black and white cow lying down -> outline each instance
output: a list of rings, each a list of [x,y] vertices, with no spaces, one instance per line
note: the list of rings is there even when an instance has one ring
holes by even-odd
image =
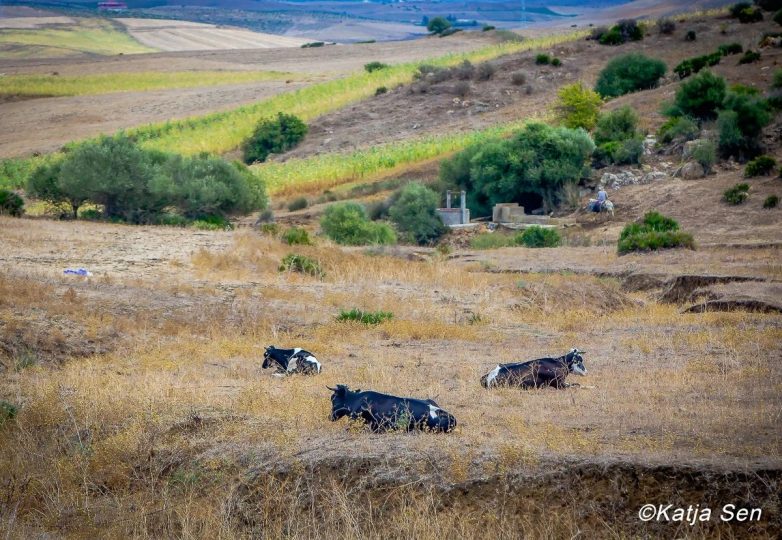
[[[517,386],[525,389],[545,387],[566,388],[571,385],[565,382],[566,377],[571,373],[579,375],[586,375],[587,371],[584,366],[582,356],[584,352],[574,348],[565,355],[557,358],[542,358],[521,363],[498,364],[491,372],[481,377],[481,383],[483,387],[488,388],[499,386]]]
[[[287,349],[276,348],[274,345],[265,348],[264,361],[262,366],[263,370],[272,367],[281,375],[298,373],[305,374],[319,374],[321,370],[321,364],[312,353],[299,348]]]
[[[456,418],[441,408],[432,399],[423,400],[412,398],[403,398],[372,391],[352,391],[345,385],[340,384],[335,388],[326,387],[334,393],[331,398],[332,404],[331,420],[335,421],[345,416],[353,420],[363,419],[374,433],[398,429],[409,431],[416,429],[449,433],[456,425]]]

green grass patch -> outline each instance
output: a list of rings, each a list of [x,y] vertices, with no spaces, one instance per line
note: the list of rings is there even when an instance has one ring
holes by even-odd
[[[641,222],[628,224],[621,232],[618,244],[618,251],[620,255],[634,251],[650,251],[662,249],[682,247],[695,250],[694,240],[691,234],[680,230],[678,222],[655,211],[651,211],[645,214]]]
[[[376,312],[365,311],[355,308],[348,311],[343,310],[337,317],[337,320],[341,322],[348,321],[353,321],[360,322],[367,325],[376,325],[393,318],[393,313],[384,311],[374,311]]]
[[[132,54],[153,52],[157,50],[141,44],[124,31],[120,24],[105,19],[93,18],[82,18],[75,24],[65,24],[47,28],[19,29],[6,29],[0,30],[0,44],[19,45],[33,53],[42,49],[49,51],[56,50],[64,56],[82,53],[90,53],[100,55]],[[4,58],[4,53],[0,49],[0,58]]]
[[[503,136],[522,126],[518,121],[481,130],[464,133],[447,133],[400,141],[372,147],[345,154],[333,153],[323,154],[301,159],[293,159],[283,162],[272,162],[255,165],[250,168],[265,183],[270,194],[290,194],[306,190],[326,189],[346,183],[366,179],[376,174],[429,159],[462,149],[472,144]]]
[[[538,226],[530,226],[522,231],[512,235],[505,234],[497,232],[480,234],[474,237],[470,241],[470,245],[472,249],[482,250],[509,247],[524,247],[533,248],[556,247],[561,245],[562,241],[561,236],[557,230]]]
[[[280,80],[300,80],[304,75],[274,71],[180,71],[178,72],[146,72],[101,74],[78,76],[32,75],[9,75],[0,77],[0,95],[37,96],[62,96],[91,95],[130,91],[144,91],[179,88],[200,87]]]
[[[746,183],[739,183],[726,190],[723,194],[723,201],[731,205],[739,205],[745,202],[748,197],[750,186]]]
[[[303,255],[291,253],[285,256],[281,262],[279,269],[280,272],[296,272],[301,273],[322,279],[325,275],[325,274],[318,260]]]

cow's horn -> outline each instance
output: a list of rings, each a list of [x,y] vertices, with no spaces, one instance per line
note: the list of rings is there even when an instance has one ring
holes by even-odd
[[[328,386],[325,387],[333,392],[336,392],[337,390],[336,388],[332,388]]]

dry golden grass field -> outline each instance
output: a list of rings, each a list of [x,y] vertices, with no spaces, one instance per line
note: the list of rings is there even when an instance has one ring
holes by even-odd
[[[408,249],[342,250],[325,241],[295,250],[319,259],[327,272],[323,280],[278,271],[279,261],[292,247],[252,231],[220,232],[2,218],[0,341],[3,373],[0,398],[21,405],[13,426],[3,429],[0,449],[1,531],[10,538],[28,538],[44,532],[71,537],[167,537],[200,538],[345,536],[353,538],[572,537],[668,536],[673,524],[641,525],[635,514],[643,502],[762,505],[765,517],[755,524],[709,523],[686,531],[689,537],[775,537],[780,525],[779,509],[782,319],[778,313],[726,312],[682,313],[682,305],[660,302],[656,291],[628,292],[620,279],[546,268],[546,260],[589,259],[617,267],[620,261],[603,247],[502,250],[506,259],[539,261],[534,271],[499,271],[477,253],[426,253],[413,262]],[[329,385],[339,384],[435,399],[460,421],[454,434],[374,434],[330,420]],[[575,345],[586,350],[589,375],[571,390],[484,390],[477,379],[496,364],[564,352]],[[314,352],[325,366],[321,376],[278,379],[260,369],[264,345],[301,346]],[[334,321],[340,309],[392,310],[395,319],[373,327]],[[668,268],[699,259],[718,271],[725,257],[717,248],[668,257]],[[86,266],[95,274],[89,278],[61,275],[68,266]],[[762,252],[779,277],[779,248]],[[621,262],[643,270],[645,255]],[[753,259],[757,250],[737,250],[732,257]]]

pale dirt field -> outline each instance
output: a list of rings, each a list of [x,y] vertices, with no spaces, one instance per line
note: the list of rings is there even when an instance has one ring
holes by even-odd
[[[253,49],[299,47],[310,40],[255,32],[246,29],[227,27],[219,27],[215,25],[183,21],[125,18],[114,19],[126,27],[129,34],[144,45],[163,51],[189,51],[239,49]]]

